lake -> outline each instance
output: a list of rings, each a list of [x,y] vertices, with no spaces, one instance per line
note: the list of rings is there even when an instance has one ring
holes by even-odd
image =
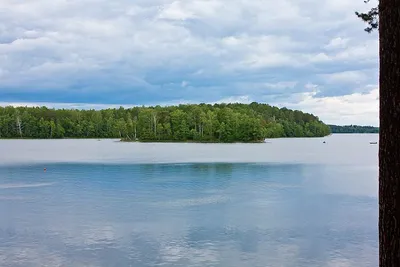
[[[378,140],[378,135],[358,135],[354,134],[308,139],[273,139],[264,144],[120,143],[115,140],[0,140],[0,266],[52,266],[126,266],[143,267],[147,266],[302,267],[323,267],[378,266],[378,146],[368,144]]]

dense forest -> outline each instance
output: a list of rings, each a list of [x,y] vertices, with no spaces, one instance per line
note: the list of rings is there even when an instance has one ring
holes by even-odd
[[[266,104],[253,103],[249,104],[214,104],[184,105],[163,107],[159,106],[151,107],[141,107],[97,110],[85,110],[51,109],[44,107],[0,107],[0,138],[120,138],[124,140],[141,141],[183,141],[206,142],[259,142],[267,138],[290,137],[322,137],[330,134],[330,129],[314,115],[282,108],[273,107]]]
[[[330,128],[332,133],[379,133],[379,128],[377,127],[369,126],[349,125],[341,126],[333,125],[329,125]]]

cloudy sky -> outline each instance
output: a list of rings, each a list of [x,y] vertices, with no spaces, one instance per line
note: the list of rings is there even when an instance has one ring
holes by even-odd
[[[263,102],[278,106],[298,109],[316,114],[327,123],[378,125],[378,38],[376,32],[369,35],[363,31],[364,24],[354,16],[354,11],[369,8],[360,0],[115,0],[0,0],[0,105],[45,105],[57,107],[101,108],[111,106],[124,106],[158,104],[234,102]]]

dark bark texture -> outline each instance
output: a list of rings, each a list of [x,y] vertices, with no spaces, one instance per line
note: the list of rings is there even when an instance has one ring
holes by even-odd
[[[380,89],[380,136],[379,159],[379,241],[380,267],[400,267],[400,0],[380,0],[379,9],[380,63],[380,77],[379,81]]]

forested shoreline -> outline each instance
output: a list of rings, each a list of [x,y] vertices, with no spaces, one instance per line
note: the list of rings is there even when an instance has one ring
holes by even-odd
[[[330,128],[332,133],[379,133],[379,127],[368,126],[352,125],[346,125],[342,126],[334,125],[328,125]]]
[[[279,109],[266,104],[253,103],[249,104],[204,104],[192,105],[141,107],[95,110],[57,109],[52,109],[45,107],[0,107],[0,138],[23,138],[36,139],[65,138],[120,138],[125,141],[192,142],[261,142],[266,138],[293,137],[322,137],[330,134],[330,128],[314,115],[284,108]]]

